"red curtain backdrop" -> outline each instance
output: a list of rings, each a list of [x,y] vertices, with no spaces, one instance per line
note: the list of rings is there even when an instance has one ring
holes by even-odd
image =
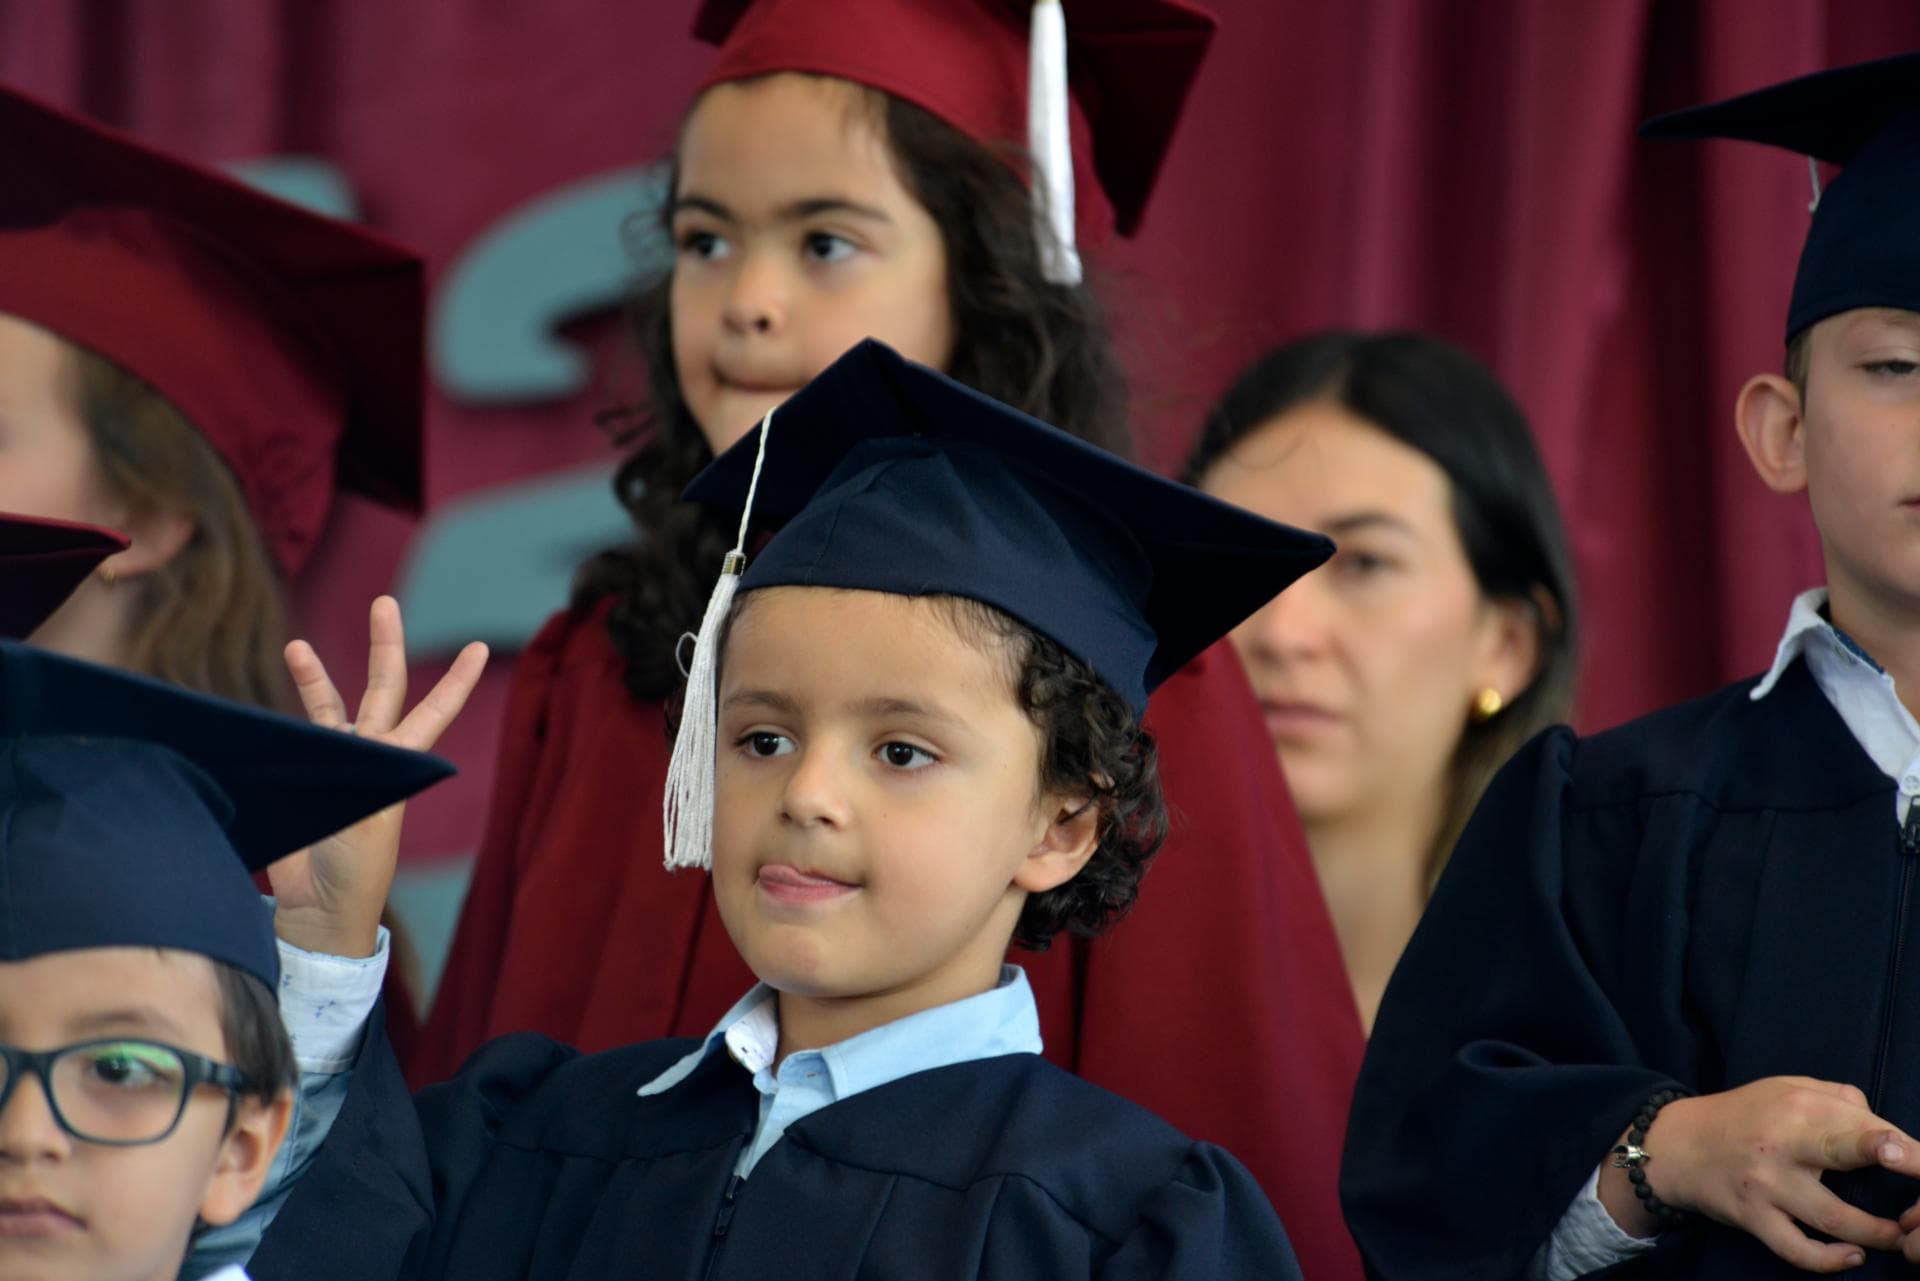
[[[1777,368],[1792,267],[1808,216],[1805,163],[1755,147],[1637,143],[1632,126],[1644,115],[1834,64],[1920,47],[1920,5],[1901,0],[1212,0],[1223,22],[1140,238],[1105,259],[1152,462],[1174,466],[1213,395],[1264,346],[1325,325],[1419,325],[1464,345],[1494,366],[1532,416],[1573,531],[1588,622],[1580,722],[1595,729],[1765,666],[1793,592],[1819,579],[1817,546],[1802,503],[1768,496],[1750,473],[1731,430],[1731,399],[1748,373]],[[0,0],[0,78],[209,161],[294,153],[327,157],[347,176],[366,222],[425,251],[439,275],[485,227],[544,191],[663,155],[708,53],[686,37],[693,0]],[[589,419],[597,396],[528,409],[470,408],[435,394],[429,433],[433,501],[610,455]],[[365,601],[391,584],[413,533],[408,521],[348,501],[297,595],[304,625],[351,682],[362,671]],[[475,846],[505,674],[504,661],[447,747],[466,775],[416,807],[411,836],[421,856]],[[602,351],[613,349],[611,323],[595,331]]]

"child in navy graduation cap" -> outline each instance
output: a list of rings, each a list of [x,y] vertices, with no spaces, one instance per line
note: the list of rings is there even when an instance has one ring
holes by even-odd
[[[251,1260],[256,1277],[818,1276],[1009,1277],[1297,1277],[1286,1235],[1258,1186],[1232,1157],[1042,1060],[1035,1005],[1022,971],[1003,963],[1010,939],[1097,932],[1128,907],[1167,824],[1141,711],[1154,684],[1327,554],[1329,544],[1165,481],[868,342],[844,356],[696,479],[688,496],[733,512],[742,529],[780,527],[745,567],[736,551],[697,642],[668,794],[669,862],[710,867],[726,929],[761,981],[701,1039],[656,1041],[585,1057],[531,1033],[489,1043],[454,1080],[407,1100],[364,1055],[338,1122]]]
[[[1758,1278],[1848,1270],[1904,1278],[1920,1251],[1920,885],[1920,519],[1920,53],[1821,73],[1648,123],[1648,136],[1765,141],[1843,167],[1816,202],[1787,313],[1785,373],[1751,378],[1735,405],[1739,435],[1761,480],[1779,493],[1806,493],[1822,540],[1827,584],[1796,599],[1772,669],[1761,677],[1584,741],[1562,728],[1540,737],[1497,779],[1468,830],[1387,992],[1357,1091],[1342,1182],[1349,1224],[1378,1277],[1567,1278],[1605,1269],[1621,1277]]]
[[[281,973],[272,920],[248,873],[391,804],[450,772],[440,761],[15,643],[125,539],[86,527],[0,516],[0,1069],[0,1276],[12,1281],[174,1281],[197,1226],[230,1223],[250,1207],[266,1179],[292,1112],[296,1059],[276,999]]]

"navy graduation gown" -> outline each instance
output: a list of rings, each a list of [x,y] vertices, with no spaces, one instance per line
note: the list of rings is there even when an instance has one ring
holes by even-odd
[[[1891,781],[1873,765],[1799,661],[1765,700],[1750,701],[1751,681],[1582,741],[1563,728],[1539,736],[1500,775],[1475,814],[1388,989],[1359,1080],[1342,1171],[1343,1203],[1372,1275],[1392,1279],[1517,1278],[1643,1101],[1668,1084],[1708,1093],[1793,1073],[1860,1086],[1880,1115],[1913,1133],[1920,1120],[1920,857],[1902,847]],[[1759,1278],[1803,1276],[1743,1232],[1703,1223],[1667,1233],[1655,1251],[1610,1273],[1624,1277]],[[1871,1212],[1893,1218],[1920,1196],[1920,1186],[1882,1171],[1828,1176],[1834,1190]],[[1896,1256],[1869,1252],[1861,1276],[1911,1276]]]
[[[342,1115],[248,1266],[256,1281],[308,1278],[602,1279],[607,1278],[1101,1278],[1300,1277],[1284,1233],[1259,1187],[1227,1152],[1189,1140],[1150,1114],[1031,1055],[1013,1055],[923,1072],[845,1099],[795,1123],[742,1181],[732,1171],[757,1122],[759,1097],[746,1073],[720,1053],[667,1093],[642,1099],[635,1092],[697,1044],[687,1040],[655,1042],[585,1057],[531,1033],[489,1043],[452,1082],[426,1089],[410,1104],[385,1042],[371,1037]]]

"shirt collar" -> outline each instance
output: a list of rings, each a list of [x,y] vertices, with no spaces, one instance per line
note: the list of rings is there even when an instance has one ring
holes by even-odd
[[[1823,644],[1855,663],[1863,665],[1877,676],[1885,671],[1857,642],[1830,622],[1825,614],[1828,598],[1828,588],[1818,587],[1800,593],[1794,600],[1786,629],[1778,645],[1773,665],[1750,692],[1750,698],[1757,702],[1772,691],[1793,661],[1805,654],[1810,645]]]
[[[1037,1010],[1025,973],[1016,966],[1002,965],[998,984],[987,992],[912,1014],[816,1051],[830,1075],[838,1099],[923,1071],[1011,1053],[1039,1053],[1042,1047]],[[778,1050],[777,993],[764,983],[756,985],[721,1018],[697,1047],[637,1091],[642,1096],[660,1095],[683,1081],[710,1056],[722,1048],[751,1075],[770,1070]]]

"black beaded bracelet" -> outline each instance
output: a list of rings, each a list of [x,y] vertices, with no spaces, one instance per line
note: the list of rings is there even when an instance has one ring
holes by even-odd
[[[1632,1120],[1626,1142],[1612,1149],[1612,1164],[1617,1168],[1626,1169],[1633,1191],[1647,1211],[1659,1221],[1663,1229],[1679,1225],[1692,1217],[1690,1212],[1666,1204],[1657,1197],[1648,1184],[1643,1164],[1653,1158],[1643,1147],[1646,1135],[1659,1111],[1667,1104],[1689,1096],[1685,1090],[1663,1089],[1653,1094],[1641,1107]]]

